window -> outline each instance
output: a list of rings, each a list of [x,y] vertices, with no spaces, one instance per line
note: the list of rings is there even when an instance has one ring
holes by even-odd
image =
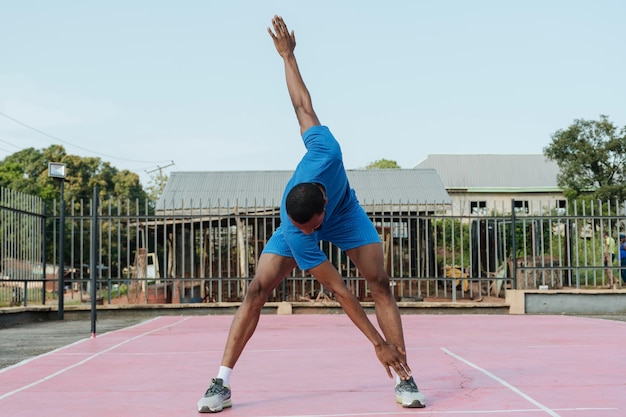
[[[514,203],[514,209],[516,214],[528,214],[529,212],[529,205],[527,200],[515,200]]]
[[[486,215],[487,213],[487,206],[486,201],[471,201],[470,204],[470,212],[471,214],[482,215]]]

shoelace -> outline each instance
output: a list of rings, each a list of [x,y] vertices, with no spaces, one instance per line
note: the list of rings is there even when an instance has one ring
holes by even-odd
[[[205,396],[209,394],[222,394],[224,390],[224,386],[223,385],[219,385],[213,381],[211,385],[207,390],[205,394]]]
[[[402,381],[399,386],[399,390],[409,392],[414,392],[418,391],[418,388],[413,379],[411,378],[412,379]]]

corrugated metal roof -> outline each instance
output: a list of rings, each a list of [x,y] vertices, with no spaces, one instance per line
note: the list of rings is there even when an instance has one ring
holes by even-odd
[[[156,210],[175,210],[183,208],[201,208],[232,207],[236,204],[240,207],[279,207],[284,189],[294,171],[195,171],[193,172],[175,172],[171,173],[161,197],[157,203]],[[451,200],[443,184],[436,171],[431,169],[382,169],[380,170],[348,170],[347,174],[351,185],[355,190],[361,203],[397,203],[420,204],[451,204]]]
[[[348,170],[347,174],[352,188],[356,191],[357,196],[362,203],[379,202],[403,202],[411,204],[450,204],[451,200],[438,173],[432,169],[380,169],[376,170]]]
[[[442,155],[428,155],[427,159],[415,167],[419,169],[435,169],[447,189],[463,188],[472,189],[485,189],[516,190],[523,189],[527,191],[561,191],[557,184],[558,165],[553,161],[547,160],[543,154],[524,154],[514,155],[510,154]]]

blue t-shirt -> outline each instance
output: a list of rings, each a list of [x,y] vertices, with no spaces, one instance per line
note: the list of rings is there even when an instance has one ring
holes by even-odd
[[[304,182],[321,184],[324,188],[328,202],[325,208],[325,217],[320,230],[332,223],[334,215],[350,208],[352,204],[358,204],[354,192],[351,190],[343,164],[341,150],[339,145],[327,126],[313,126],[303,133],[303,140],[307,151],[295,170],[292,177],[286,186],[280,210],[281,230],[294,258],[301,269],[310,269],[319,265],[328,258],[319,247],[319,232],[314,232],[308,236],[293,225],[286,212],[285,205],[286,196],[293,186]]]

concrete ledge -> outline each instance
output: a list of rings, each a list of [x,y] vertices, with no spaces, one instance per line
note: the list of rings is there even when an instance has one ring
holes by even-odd
[[[292,304],[288,302],[280,302],[277,308],[277,314],[280,315],[291,315],[293,311]]]
[[[121,318],[125,316],[152,318],[156,316],[171,315],[217,315],[234,314],[241,303],[205,303],[171,304],[117,305],[97,305],[97,315],[98,319],[111,318]],[[397,302],[401,314],[509,314],[509,306],[504,303],[462,302]],[[37,306],[0,308],[0,328],[23,323],[58,320],[58,311],[57,306],[49,306]],[[345,314],[338,302],[267,302],[262,310],[262,314]],[[89,320],[91,315],[91,305],[72,305],[64,307],[64,320]],[[374,302],[362,302],[362,306],[368,314],[374,314]]]
[[[0,308],[0,315],[5,314],[12,314],[24,312],[39,312],[52,311],[52,310],[56,311],[56,306],[36,305],[32,306],[23,307],[25,306],[12,307],[8,307]]]
[[[510,314],[562,314],[595,315],[626,314],[626,289],[615,290],[605,289],[582,289],[560,290],[506,290],[506,302],[510,307]]]
[[[509,306],[505,303],[464,302],[397,302],[401,314],[508,314]],[[292,302],[292,308],[293,314],[321,314],[325,313],[336,314],[345,314],[338,302]],[[374,302],[361,302],[360,304],[368,314],[373,314],[375,307]]]
[[[8,326],[37,322],[46,321],[50,319],[49,315],[53,308],[52,306],[30,306],[26,307],[14,307],[0,308],[0,328],[10,327]]]
[[[402,301],[397,303],[401,314],[560,314],[585,315],[626,315],[626,289],[613,290],[609,289],[570,289],[548,290],[528,289],[526,290],[506,290],[505,302],[475,302],[471,301],[455,302]],[[97,318],[143,317],[148,318],[163,315],[213,315],[234,314],[241,302],[224,303],[155,304],[135,305],[97,305]],[[52,320],[57,320],[57,305],[34,306],[0,308],[0,328],[25,323]],[[302,302],[269,302],[265,304],[261,314],[345,314],[340,305],[334,301],[318,302]],[[65,320],[90,320],[91,305],[72,305],[65,307],[64,316]],[[374,302],[361,302],[367,314],[374,314]]]

